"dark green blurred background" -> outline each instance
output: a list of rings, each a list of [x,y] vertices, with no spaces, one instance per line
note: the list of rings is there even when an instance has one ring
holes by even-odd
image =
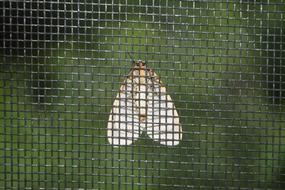
[[[62,189],[66,188],[101,189],[265,189],[285,189],[285,30],[284,26],[285,2],[281,1],[189,1],[124,0],[119,3],[113,1],[79,1],[46,1],[42,2],[0,1],[0,9],[0,59],[0,189]],[[161,77],[177,107],[184,133],[182,142],[177,147],[165,147],[145,137],[128,147],[114,148],[108,144],[106,137],[107,120],[115,95],[132,65],[128,52],[135,58],[144,60]]]

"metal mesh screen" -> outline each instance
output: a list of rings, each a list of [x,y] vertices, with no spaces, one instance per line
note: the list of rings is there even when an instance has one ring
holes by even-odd
[[[0,57],[0,189],[182,189],[285,189],[285,31],[284,27],[285,1],[183,1],[157,0],[93,1],[89,0],[73,1],[0,1],[1,48]],[[107,133],[107,124],[115,97],[133,65],[131,57],[137,60],[144,60],[149,68],[154,70],[164,84],[176,107],[183,132],[183,138],[177,146],[165,146],[143,134],[134,142],[129,145],[115,147],[108,142]]]

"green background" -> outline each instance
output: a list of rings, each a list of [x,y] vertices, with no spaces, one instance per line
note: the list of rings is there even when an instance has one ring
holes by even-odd
[[[44,3],[1,3],[3,15],[12,19],[4,20],[4,37],[1,42],[0,77],[0,161],[1,165],[0,188],[5,189],[43,188],[130,189],[245,189],[261,188],[280,189],[285,188],[285,138],[284,108],[285,101],[284,20],[285,1],[270,3],[263,1],[248,3],[190,1],[121,1],[118,5],[111,2],[74,1],[65,3],[48,1]],[[108,144],[106,137],[107,120],[115,96],[121,84],[132,66],[132,61],[127,52],[137,59],[142,59],[160,76],[175,104],[179,114],[183,130],[183,140],[177,147],[165,147],[144,136],[132,145],[116,148]],[[26,16],[25,22],[18,18],[22,14]]]

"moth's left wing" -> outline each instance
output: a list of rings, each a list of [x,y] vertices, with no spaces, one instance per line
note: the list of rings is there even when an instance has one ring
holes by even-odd
[[[109,117],[107,130],[108,138],[109,143],[114,146],[130,145],[132,143],[137,140],[141,131],[140,128],[139,114],[135,105],[135,100],[133,97],[134,88],[136,88],[137,84],[132,78],[133,77],[128,77],[120,88],[120,92],[117,95],[114,101]]]

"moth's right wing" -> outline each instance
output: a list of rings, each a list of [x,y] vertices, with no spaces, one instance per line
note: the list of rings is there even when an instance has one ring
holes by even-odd
[[[182,127],[179,121],[179,116],[174,103],[171,98],[167,93],[166,89],[156,74],[152,70],[150,74],[153,76],[153,80],[148,80],[147,84],[148,84],[148,103],[147,126],[147,133],[153,140],[158,142],[163,145],[172,146],[178,145],[182,139]]]
[[[137,140],[140,134],[140,128],[139,115],[137,109],[135,105],[135,101],[133,97],[134,89],[136,84],[133,80],[132,77],[128,77],[124,83],[120,88],[120,92],[117,95],[114,101],[109,117],[107,129],[108,140],[111,145],[116,146],[130,145],[132,143]]]

